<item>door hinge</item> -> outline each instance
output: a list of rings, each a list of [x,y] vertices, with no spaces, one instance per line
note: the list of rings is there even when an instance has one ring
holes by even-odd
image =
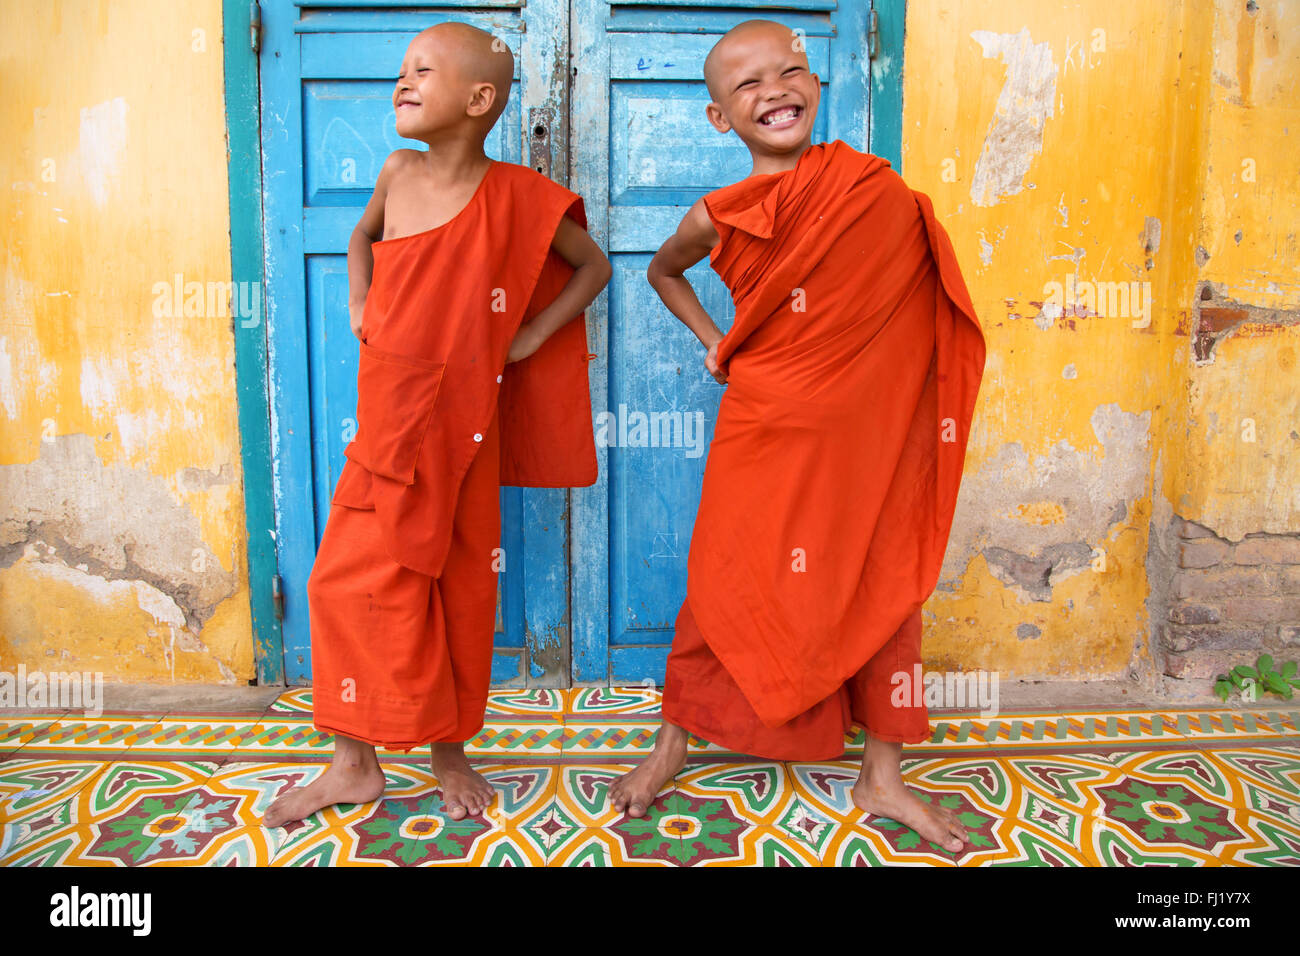
[[[877,12],[873,8],[869,15],[869,26],[867,32],[867,54],[869,59],[873,59],[877,56],[879,35]]]
[[[262,25],[260,4],[255,0],[250,5],[250,43],[252,51],[256,53],[260,52],[260,40]]]
[[[283,621],[284,615],[284,600],[281,577],[275,573],[272,577],[272,599],[275,616],[278,621]]]

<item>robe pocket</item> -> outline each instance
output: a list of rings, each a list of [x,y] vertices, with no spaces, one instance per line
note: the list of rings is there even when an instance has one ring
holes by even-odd
[[[347,456],[373,473],[410,485],[414,483],[415,470],[421,446],[433,417],[446,363],[380,350],[361,342],[358,375],[357,435],[345,451]]]

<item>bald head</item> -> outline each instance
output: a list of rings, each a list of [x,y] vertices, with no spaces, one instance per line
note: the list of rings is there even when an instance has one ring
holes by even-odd
[[[798,52],[806,64],[802,38],[790,28],[772,20],[752,19],[738,24],[721,37],[707,55],[704,65],[704,77],[711,99],[720,103],[730,90],[725,81],[728,74],[752,58],[757,49],[774,50],[779,48],[782,53],[793,51]]]
[[[495,124],[505,107],[508,99],[514,70],[514,58],[507,44],[490,33],[464,23],[447,21],[428,28],[420,33],[411,44],[413,49],[417,43],[428,44],[439,61],[453,63],[458,81],[468,90],[483,83],[493,86],[494,95],[491,107],[480,117],[488,128]]]

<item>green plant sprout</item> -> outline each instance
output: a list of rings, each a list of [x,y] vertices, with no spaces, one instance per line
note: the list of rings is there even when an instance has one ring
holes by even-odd
[[[1293,660],[1283,662],[1275,670],[1273,658],[1266,653],[1258,657],[1254,667],[1239,664],[1228,673],[1216,677],[1214,691],[1225,703],[1234,688],[1242,693],[1244,699],[1258,687],[1288,700],[1293,698],[1295,688],[1300,688],[1300,679],[1297,675],[1297,662]]]

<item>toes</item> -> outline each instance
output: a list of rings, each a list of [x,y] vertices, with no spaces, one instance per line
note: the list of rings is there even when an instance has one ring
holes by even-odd
[[[645,811],[645,807],[640,802],[632,802],[628,810],[629,815],[633,817],[640,817],[644,815]]]
[[[449,816],[454,820],[459,820],[464,818],[467,814],[466,807],[459,803],[449,803],[447,806]]]

